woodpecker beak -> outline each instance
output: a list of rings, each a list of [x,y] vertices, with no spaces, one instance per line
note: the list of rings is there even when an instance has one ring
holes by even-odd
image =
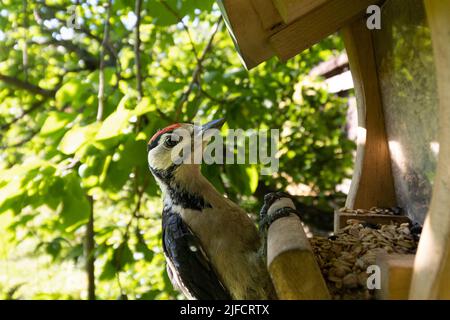
[[[201,129],[202,133],[210,129],[220,129],[223,125],[225,123],[225,119],[224,118],[220,118],[222,119],[213,120],[203,125],[202,125]]]
[[[201,126],[200,133],[202,140],[204,144],[209,142],[212,136],[218,132],[215,130],[220,130],[220,129],[225,122],[225,118],[220,118],[222,119],[213,120]]]

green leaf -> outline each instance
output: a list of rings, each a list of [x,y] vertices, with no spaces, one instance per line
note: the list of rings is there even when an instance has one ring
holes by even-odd
[[[155,298],[162,292],[159,290],[150,290],[141,295],[142,296],[138,299],[141,300],[155,300]]]
[[[117,272],[117,271],[112,261],[108,260],[104,265],[101,273],[99,279],[102,280],[110,280],[114,279]]]
[[[60,214],[62,226],[67,229],[73,229],[82,224],[86,223],[90,214],[91,207],[86,195],[83,191],[80,184],[79,178],[74,174],[66,176],[65,187],[63,199],[63,205]]]
[[[256,166],[250,166],[246,168],[246,173],[248,178],[250,191],[253,194],[255,192],[258,185],[259,177],[258,171]]]
[[[127,140],[124,146],[124,151],[123,149],[122,156],[125,161],[124,165],[130,167],[141,165],[142,166],[147,166],[147,154],[146,149],[147,143],[143,140],[135,140],[135,135],[131,135]]]
[[[241,194],[247,195],[251,195],[252,193],[250,188],[250,184],[249,177],[246,171],[245,166],[237,164],[233,164],[229,165],[226,165],[226,173],[234,189]]]
[[[42,127],[40,131],[41,135],[45,135],[44,136],[52,134],[61,130],[65,128],[67,124],[73,120],[74,119],[74,115],[60,112],[50,112]]]
[[[57,176],[54,176],[52,182],[52,183],[47,191],[48,195],[45,195],[46,201],[46,203],[51,209],[56,210],[61,201],[61,199],[64,193],[64,179]],[[50,195],[52,196],[47,196]]]
[[[166,26],[174,24],[178,22],[177,14],[181,19],[186,15],[193,15],[196,8],[205,11],[209,11],[214,1],[210,0],[165,0],[168,6],[170,6],[171,10],[168,10],[159,0],[154,1],[148,1],[147,8],[149,13],[153,18],[154,24],[162,26]],[[176,15],[170,11],[175,11]]]
[[[78,244],[78,245],[71,247],[69,251],[65,257],[63,258],[70,260],[72,259],[76,261],[84,255],[84,249],[83,244]]]
[[[127,241],[125,240],[120,244],[118,248],[114,250],[113,257],[113,264],[116,269],[116,270],[120,271],[128,264],[134,261],[133,256],[133,254],[128,245]]]
[[[73,79],[62,85],[56,93],[55,97],[56,105],[61,108],[65,106],[67,104],[72,101],[76,101],[77,94],[82,90],[82,85],[80,81],[75,79]]]
[[[138,242],[136,245],[136,251],[141,253],[144,255],[144,259],[149,262],[151,262],[154,256],[154,252],[148,248],[148,247],[145,242],[145,240],[139,230],[137,228],[135,234],[138,241]]]
[[[122,130],[129,124],[128,120],[132,114],[131,110],[125,109],[125,103],[129,98],[128,96],[124,96],[121,101],[116,111],[109,115],[103,122],[95,138],[97,141],[106,140],[117,137],[123,133]]]
[[[60,253],[62,248],[60,239],[58,238],[57,238],[48,243],[46,247],[46,252],[53,257],[54,260]]]
[[[132,114],[136,116],[140,116],[149,112],[155,111],[156,110],[156,106],[153,104],[151,104],[150,100],[148,97],[144,97],[138,104],[134,110],[133,110]]]
[[[177,23],[177,17],[170,12],[159,0],[151,0],[147,2],[147,7],[148,13],[153,19],[153,23],[156,25],[162,26],[166,26],[171,25]],[[168,5],[172,6],[174,1],[168,1]]]
[[[100,184],[102,184],[105,180],[107,176],[108,169],[110,165],[112,158],[112,156],[111,155],[107,155],[105,159],[103,165],[102,171],[101,174],[98,179]]]
[[[64,83],[59,89],[56,93],[55,98],[55,103],[57,108],[61,109],[68,105],[69,105],[73,108],[78,108],[84,106],[89,96],[93,95],[91,83],[87,82],[82,82],[82,80],[77,78],[72,78]],[[77,75],[81,78],[84,76],[81,74]]]
[[[83,127],[76,126],[71,129],[65,134],[60,143],[58,147],[58,150],[65,154],[70,155],[76,152],[77,150],[94,136],[98,128],[98,123],[93,123]]]

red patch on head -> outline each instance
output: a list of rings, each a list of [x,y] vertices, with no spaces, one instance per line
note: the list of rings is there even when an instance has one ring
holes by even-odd
[[[149,144],[154,141],[157,137],[167,132],[175,129],[181,127],[181,124],[177,123],[175,124],[173,124],[161,130],[160,130],[153,135],[149,142]]]

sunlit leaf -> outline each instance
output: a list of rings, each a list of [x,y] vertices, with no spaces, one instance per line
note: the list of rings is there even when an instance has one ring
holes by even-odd
[[[49,135],[58,131],[64,128],[70,122],[74,119],[74,115],[60,112],[50,112],[41,129],[40,132],[43,135]]]
[[[73,228],[81,224],[86,223],[90,213],[91,209],[90,204],[85,193],[83,191],[79,179],[74,175],[68,175],[65,180],[65,187],[63,199],[63,205],[62,209],[60,213],[61,218],[61,222],[64,228],[72,227]]]
[[[125,96],[121,102],[122,107],[119,106],[117,110],[107,117],[103,122],[95,138],[95,139],[100,141],[110,139],[116,137],[122,133],[123,129],[129,124],[128,121],[132,113],[129,109],[125,109],[124,105],[129,97]]]
[[[246,168],[247,177],[248,177],[250,192],[253,193],[255,192],[258,185],[259,177],[258,171],[256,166],[250,166]]]
[[[153,104],[151,104],[150,100],[148,97],[144,97],[138,104],[134,110],[133,111],[133,115],[138,116],[140,116],[146,113],[156,110],[156,106]]]
[[[60,151],[68,155],[75,153],[81,146],[92,139],[98,128],[98,124],[94,123],[83,127],[76,126],[71,129],[65,134],[58,147]]]

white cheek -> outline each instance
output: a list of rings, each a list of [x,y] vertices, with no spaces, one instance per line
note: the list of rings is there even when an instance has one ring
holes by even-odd
[[[152,165],[152,156],[151,152],[148,152],[147,156],[148,158],[147,157],[148,163],[151,167]]]
[[[148,162],[151,167],[157,169],[164,170],[168,168],[172,165],[171,154],[170,150],[165,150],[162,146],[158,146],[151,150],[148,154]]]

